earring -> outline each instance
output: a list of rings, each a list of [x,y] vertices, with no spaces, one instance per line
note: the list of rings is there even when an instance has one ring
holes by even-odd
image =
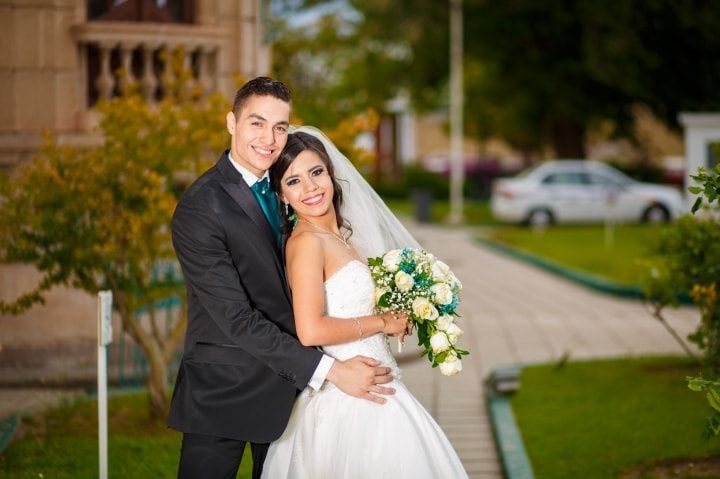
[[[290,215],[289,214],[289,208],[288,203],[284,203],[285,215],[286,216]]]

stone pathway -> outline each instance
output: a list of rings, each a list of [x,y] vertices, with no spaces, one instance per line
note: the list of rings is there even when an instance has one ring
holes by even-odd
[[[567,354],[572,359],[650,354],[682,353],[681,348],[658,322],[652,318],[640,301],[620,299],[595,292],[543,271],[486,249],[474,241],[472,231],[467,229],[450,229],[409,223],[409,228],[424,247],[449,264],[464,286],[460,325],[465,331],[460,343],[472,352],[464,361],[464,371],[458,375],[448,378],[429,368],[425,360],[403,365],[404,381],[440,424],[458,452],[470,476],[479,479],[501,478],[502,474],[485,406],[482,382],[489,371],[496,366],[554,361]],[[694,328],[700,318],[694,308],[685,307],[667,313],[670,323],[683,337]]]

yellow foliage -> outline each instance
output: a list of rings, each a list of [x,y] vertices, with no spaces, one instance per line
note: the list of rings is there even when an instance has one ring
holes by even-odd
[[[99,127],[104,137],[104,144],[94,148],[80,148],[58,145],[48,133],[40,157],[15,172],[11,181],[7,178],[0,179],[0,260],[34,263],[45,275],[44,282],[13,305],[0,304],[0,308],[15,311],[43,299],[37,295],[56,283],[66,283],[93,292],[111,285],[116,294],[123,294],[130,308],[148,305],[160,294],[152,284],[157,262],[174,258],[170,237],[170,221],[178,196],[187,184],[179,183],[178,178],[199,175],[213,163],[229,142],[223,119],[230,106],[222,95],[215,94],[202,98],[195,92],[181,86],[191,73],[182,70],[182,51],[173,56],[175,82],[161,101],[151,105],[132,87],[125,96],[100,102],[97,107],[102,116]]]

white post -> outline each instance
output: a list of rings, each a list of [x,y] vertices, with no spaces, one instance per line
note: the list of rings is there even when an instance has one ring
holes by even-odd
[[[450,199],[450,213],[449,222],[458,223],[462,221],[463,213],[463,203],[464,161],[462,148],[463,132],[463,29],[462,0],[450,0],[450,93],[451,158],[450,167],[451,176]]]
[[[98,422],[99,428],[98,432],[99,446],[99,479],[107,479],[108,475],[108,439],[107,396],[107,377],[106,346],[112,341],[112,291],[100,291],[98,295],[98,371],[97,381],[98,397]]]

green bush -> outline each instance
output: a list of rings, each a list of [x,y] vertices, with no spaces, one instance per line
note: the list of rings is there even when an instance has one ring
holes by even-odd
[[[388,180],[375,181],[372,179],[369,180],[374,189],[382,198],[395,199],[403,199],[410,198],[414,192],[421,190],[430,192],[434,199],[445,199],[449,197],[450,193],[450,178],[446,175],[428,171],[417,165],[409,165],[403,169],[399,178]],[[463,191],[464,196],[468,197],[473,187],[471,178],[466,178]]]
[[[420,190],[430,191],[435,198],[447,198],[449,195],[449,177],[428,171],[418,166],[410,166],[405,169],[404,176],[406,187],[410,192]]]
[[[702,319],[697,330],[687,338],[697,345],[704,353],[704,368],[706,373],[714,376],[720,374],[720,311],[718,307],[716,294],[720,277],[720,226],[714,218],[703,218],[687,215],[678,219],[675,224],[663,231],[654,252],[655,259],[645,283],[648,296],[656,304],[663,306],[678,305],[676,291],[689,291],[694,302],[700,309]]]
[[[692,209],[694,215],[702,206],[707,214],[697,216],[689,215],[680,218],[663,236],[657,246],[658,259],[653,263],[645,283],[648,298],[655,308],[655,316],[663,321],[661,310],[669,305],[677,305],[675,291],[690,291],[693,301],[699,310],[701,319],[697,330],[688,337],[704,354],[703,369],[706,376],[713,378],[720,376],[720,302],[717,297],[720,286],[720,223],[717,218],[720,213],[720,164],[712,170],[699,169],[697,174],[691,177],[699,184],[688,189],[699,196]],[[709,437],[720,434],[720,382],[688,377],[688,387],[692,390],[705,393],[712,412],[705,425],[705,435]]]

